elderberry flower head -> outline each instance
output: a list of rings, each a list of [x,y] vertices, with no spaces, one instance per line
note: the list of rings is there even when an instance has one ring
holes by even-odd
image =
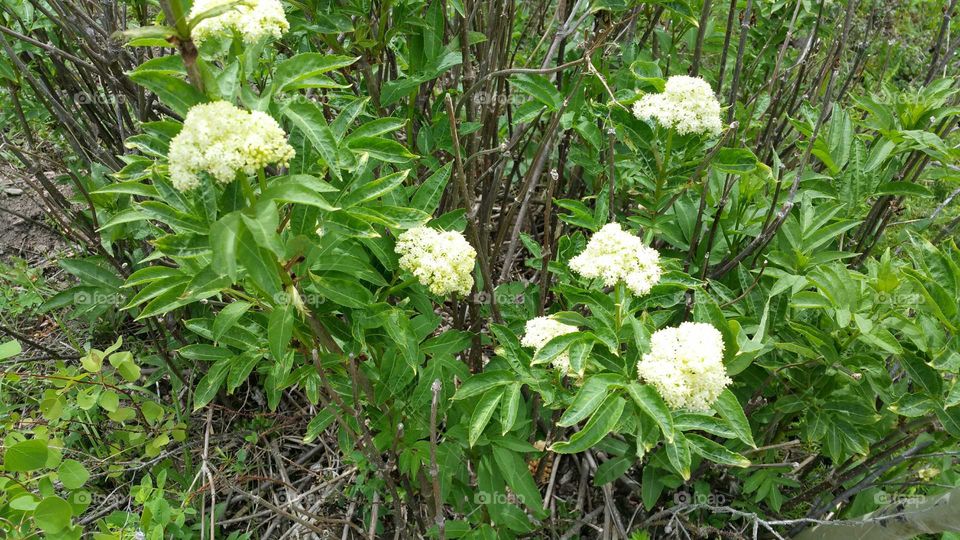
[[[263,37],[278,38],[290,28],[280,0],[246,0],[231,7],[226,7],[236,0],[195,0],[188,17],[192,20],[204,13],[217,8],[225,9],[224,12],[198,21],[190,33],[194,42],[199,45],[209,37],[228,36],[235,32],[242,36],[244,42],[248,44],[254,43]]]
[[[442,231],[428,227],[416,227],[399,235],[395,250],[400,256],[400,267],[412,273],[420,283],[428,287],[432,293],[442,296],[452,293],[468,295],[473,285],[472,272],[475,264],[476,252],[461,233],[454,231]]]
[[[680,326],[660,329],[650,337],[650,352],[644,355],[637,365],[639,377],[657,390],[671,408],[685,408],[696,411],[706,411],[732,380],[727,376],[723,363],[724,344],[721,333],[713,326],[706,323],[684,322]]]
[[[721,107],[708,83],[701,78],[685,76],[673,76],[667,80],[664,91],[658,94],[647,94],[634,104],[633,112],[636,117],[642,119],[654,119],[666,128],[671,128],[681,135],[695,133],[717,136],[722,130]]]
[[[589,241],[584,251],[570,260],[569,266],[575,272],[588,279],[601,278],[605,286],[613,286],[622,281],[637,297],[647,294],[652,286],[658,282],[662,273],[659,261],[659,254],[655,249],[645,246],[640,238],[622,229],[618,223],[609,223],[601,228]]]
[[[296,153],[288,143],[286,134],[276,121],[265,113],[257,111],[246,111],[224,101],[195,105],[188,112],[181,132],[171,141],[168,158],[171,181],[176,189],[184,191],[196,188],[200,184],[199,172],[207,172],[219,182],[224,184],[232,182],[240,170],[248,175],[254,174],[261,168],[273,162],[286,166]]]

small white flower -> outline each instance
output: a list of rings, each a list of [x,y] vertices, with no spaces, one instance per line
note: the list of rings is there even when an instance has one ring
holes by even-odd
[[[454,231],[442,231],[427,227],[417,227],[402,233],[398,238],[395,250],[400,256],[400,267],[412,273],[420,283],[428,287],[432,293],[442,296],[452,293],[468,295],[474,283],[472,273],[475,264],[476,252],[461,233]]]
[[[708,83],[700,78],[685,76],[673,76],[667,80],[664,91],[659,94],[647,94],[634,104],[633,112],[636,117],[642,119],[654,119],[665,127],[674,129],[679,134],[701,133],[715,136],[720,134],[723,128],[721,118],[721,107]]]
[[[224,101],[195,105],[188,112],[181,132],[171,141],[168,158],[171,181],[176,189],[184,191],[197,187],[200,182],[198,172],[207,172],[219,182],[224,184],[232,182],[240,170],[250,176],[269,163],[277,163],[286,166],[296,153],[288,143],[286,134],[277,122],[267,114],[258,111],[248,112]]]
[[[917,475],[919,479],[925,482],[929,482],[935,479],[941,473],[940,469],[933,467],[929,466],[925,466],[917,471]]]
[[[712,325],[705,323],[684,322],[680,326],[661,329],[652,335],[650,341],[651,351],[642,357],[637,366],[639,377],[657,390],[671,408],[686,408],[697,411],[705,411],[713,404],[724,388],[732,382],[726,373],[723,363],[724,344],[721,333]]]
[[[290,28],[280,0],[246,0],[221,14],[198,21],[190,34],[193,40],[198,45],[210,37],[229,36],[235,32],[241,35],[245,43],[251,44],[266,36],[278,38]],[[229,4],[236,0],[195,0],[188,18],[192,19],[209,10]]]
[[[579,331],[576,326],[568,325],[549,317],[536,317],[526,322],[525,333],[521,340],[521,345],[533,348],[538,351],[552,339],[559,336]],[[553,360],[553,366],[564,375],[572,375],[568,352],[564,352]]]
[[[571,259],[569,265],[573,271],[588,279],[601,278],[605,286],[613,286],[622,281],[637,296],[645,295],[660,279],[662,272],[659,262],[659,254],[655,249],[645,246],[640,238],[622,229],[618,223],[609,223],[593,235],[583,252]]]

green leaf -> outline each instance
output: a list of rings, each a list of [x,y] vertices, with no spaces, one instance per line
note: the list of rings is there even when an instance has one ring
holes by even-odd
[[[141,411],[145,419],[151,425],[156,425],[157,421],[161,418],[165,412],[163,406],[153,401],[144,401],[141,405]]]
[[[241,218],[239,213],[232,213],[225,216],[211,226],[210,231],[210,241],[212,249],[212,260],[214,265],[228,276],[235,282],[239,276],[238,265],[239,238],[241,233]]]
[[[319,412],[308,424],[305,436],[304,437],[304,443],[309,443],[313,440],[336,420],[336,415],[333,409],[333,405],[330,405]]]
[[[322,188],[331,186],[318,179],[307,175],[296,175],[285,178],[281,181],[272,182],[266,191],[261,194],[260,201],[269,200],[311,206],[327,211],[332,211],[337,208],[330,204],[319,192],[328,190]]]
[[[320,294],[340,305],[352,308],[364,308],[373,302],[373,298],[372,293],[357,281],[337,278],[333,278],[313,275],[311,274],[315,286]]]
[[[512,372],[503,370],[491,370],[472,375],[466,380],[458,390],[453,397],[454,400],[466,399],[483,393],[495,387],[512,383],[516,380],[516,376]]]
[[[519,454],[498,445],[493,445],[493,452],[494,460],[507,484],[526,508],[539,517],[544,515],[543,501],[538,488],[526,463]]]
[[[675,433],[674,424],[672,414],[660,395],[650,386],[641,384],[637,382],[633,382],[626,387],[628,392],[638,407],[652,418],[657,423],[668,443],[673,440]]]
[[[126,351],[111,354],[109,358],[110,363],[127,382],[134,382],[140,378],[141,372],[140,367],[134,362],[132,353]]]
[[[104,194],[123,194],[140,196],[144,197],[159,198],[159,193],[155,187],[151,185],[141,183],[137,181],[127,181],[114,184],[110,184],[91,192],[91,195]]]
[[[729,426],[729,422],[719,418],[701,413],[682,412],[674,416],[675,429],[682,432],[693,431],[701,431],[726,438],[737,438],[736,432]]]
[[[347,147],[353,152],[359,154],[365,154],[374,159],[390,163],[405,163],[409,160],[418,157],[396,141],[378,137],[359,137],[357,138],[349,137],[346,142]]]
[[[562,354],[566,352],[573,343],[578,341],[590,339],[595,339],[592,334],[585,332],[571,332],[571,333],[560,335],[550,340],[535,352],[531,365],[535,365],[544,364],[552,362]]]
[[[433,214],[438,207],[441,198],[451,175],[452,167],[452,162],[449,162],[437,170],[418,187],[411,200],[410,205],[414,208],[421,210],[429,214]]]
[[[161,294],[156,296],[146,305],[142,309],[135,320],[141,320],[168,312],[189,302],[181,299],[188,283],[180,283],[174,285]]]
[[[547,107],[551,111],[558,109],[562,103],[563,99],[555,85],[542,75],[533,75],[523,74],[511,79],[510,82],[513,87],[519,91],[532,97]]]
[[[364,202],[370,201],[390,192],[402,184],[409,174],[410,169],[393,173],[365,184],[345,195],[340,202],[343,208],[348,208]]]
[[[594,474],[593,484],[598,487],[602,486],[615,480],[622,476],[633,464],[635,460],[632,456],[615,456],[600,464]]]
[[[522,400],[521,389],[523,384],[516,382],[505,388],[502,403],[500,408],[501,414],[502,435],[506,435],[513,427],[517,418]]]
[[[359,98],[355,99],[345,106],[341,108],[340,113],[330,126],[336,140],[341,140],[350,126],[356,119],[364,109],[370,98]]]
[[[257,245],[270,251],[278,257],[284,256],[284,249],[278,233],[279,223],[279,214],[275,204],[271,201],[262,201],[252,208],[248,208],[241,213],[242,220],[253,238]]]
[[[423,225],[429,221],[431,216],[420,210],[406,207],[382,206],[372,207],[354,207],[347,211],[350,215],[372,223],[379,223],[391,229],[409,229]]]
[[[65,459],[60,465],[58,469],[58,476],[61,482],[66,489],[72,490],[80,488],[86,483],[90,476],[89,472],[82,463],[72,459]]]
[[[383,117],[364,124],[353,131],[350,136],[351,138],[368,137],[375,137],[396,131],[402,128],[407,124],[407,120],[399,118]]]
[[[890,331],[882,327],[877,326],[873,328],[869,334],[859,334],[858,340],[877,347],[891,354],[901,354],[903,351],[902,347],[896,338]]]
[[[116,392],[109,390],[101,393],[98,398],[98,403],[101,408],[108,412],[116,412],[119,407],[119,396]]]
[[[749,467],[751,464],[750,460],[738,453],[732,451],[714,441],[693,433],[688,433],[686,437],[692,447],[693,451],[705,458],[720,464],[739,467]]]
[[[503,395],[503,389],[495,388],[486,392],[481,398],[474,410],[470,419],[468,440],[471,447],[475,444],[486,427],[492,416]]]
[[[197,385],[194,391],[193,399],[195,411],[203,407],[213,400],[223,383],[228,373],[231,361],[230,357],[214,363]]]
[[[309,88],[315,86],[311,82],[317,76],[327,72],[349,66],[360,58],[336,55],[327,55],[311,52],[296,55],[278,64],[275,71],[272,86],[274,92],[281,92],[304,88]]]
[[[831,301],[820,293],[811,291],[800,291],[792,296],[790,302],[790,307],[803,309],[818,308],[830,308],[834,306]]]
[[[70,526],[73,510],[72,506],[65,500],[56,496],[51,496],[45,498],[38,504],[33,513],[33,519],[37,526],[47,534],[49,539],[53,534],[62,532]]]
[[[242,301],[236,301],[224,307],[216,317],[213,324],[212,329],[213,341],[219,342],[225,333],[238,323],[241,317],[249,310],[252,305],[248,302]]]
[[[61,259],[60,264],[65,270],[79,278],[83,284],[90,285],[107,289],[114,289],[118,288],[123,284],[123,280],[112,272],[101,266],[88,260],[76,259]]]
[[[863,169],[863,173],[869,173],[879,168],[886,160],[897,144],[887,139],[881,139],[871,150]]]
[[[181,276],[184,274],[180,269],[163,266],[151,266],[138,270],[129,276],[123,286],[123,288],[129,288],[143,285],[156,280],[172,277]]]
[[[711,164],[714,169],[720,172],[743,175],[756,170],[757,166],[758,160],[754,153],[748,149],[742,148],[723,148],[718,151]]]
[[[134,71],[129,74],[130,79],[154,93],[166,105],[177,114],[185,117],[190,108],[207,100],[205,96],[193,86],[180,78],[158,71]]]
[[[242,354],[231,361],[231,363],[227,378],[227,392],[231,393],[247,380],[250,374],[264,356],[258,351],[247,351]]]
[[[288,300],[275,307],[269,317],[267,333],[270,351],[275,361],[282,362],[285,357],[288,348],[293,334],[294,318],[295,308],[292,301]]]
[[[32,439],[14,444],[7,449],[4,455],[4,469],[8,472],[25,472],[37,470],[43,468],[47,462],[48,454],[48,441],[37,439]]]
[[[616,426],[619,421],[625,405],[625,400],[614,392],[608,396],[594,413],[585,425],[583,429],[576,433],[566,442],[560,442],[552,445],[551,450],[558,453],[576,453],[584,451],[592,447],[598,443]]]
[[[240,263],[247,272],[247,277],[263,293],[272,298],[276,294],[281,292],[281,284],[279,276],[281,269],[277,261],[277,256],[269,251],[258,246],[248,232],[244,231],[239,237],[237,254]]]
[[[158,25],[149,25],[116,32],[111,35],[112,39],[135,46],[133,41],[154,40],[160,41],[167,43],[169,38],[177,35],[176,31],[173,27]]]
[[[960,437],[960,407],[955,407],[947,409],[935,403],[934,407],[936,416],[947,433],[956,439]]]
[[[584,374],[586,367],[587,360],[593,349],[594,345],[594,341],[577,341],[571,345],[568,351],[571,372],[580,376]]]
[[[381,236],[368,220],[356,217],[353,214],[343,210],[338,210],[327,215],[324,224],[325,231],[334,231],[349,237],[370,238],[376,238]]]
[[[11,340],[6,342],[0,343],[0,360],[4,360],[18,355],[22,352],[22,348],[19,342],[15,340]]]
[[[935,195],[929,189],[921,185],[905,181],[895,181],[893,182],[887,182],[880,185],[876,188],[874,194],[879,195],[896,195],[926,197],[932,197]]]
[[[721,417],[725,419],[740,440],[754,448],[756,448],[750,425],[740,404],[736,397],[729,389],[725,389],[712,406],[718,412]]]
[[[168,225],[178,232],[190,232],[200,234],[208,234],[208,226],[195,216],[177,210],[164,203],[157,201],[146,201],[139,204],[143,214],[150,218]]]
[[[603,373],[591,377],[585,381],[583,385],[576,395],[570,406],[563,414],[558,422],[558,426],[565,427],[575,425],[592,414],[608,395],[609,388],[622,380],[619,375],[608,373]]]
[[[932,398],[940,398],[942,391],[942,378],[940,373],[923,361],[923,359],[911,353],[902,356],[900,360],[901,364],[907,372],[914,383],[915,387],[920,389]]]
[[[678,474],[686,481],[690,479],[691,455],[687,437],[681,433],[676,433],[673,441],[666,444],[665,448],[668,459],[671,465]]]
[[[648,465],[643,468],[641,480],[641,496],[644,507],[648,511],[653,509],[663,490],[664,485],[661,479],[665,475],[661,469]]]
[[[335,178],[340,179],[340,172],[337,166],[337,160],[338,144],[324,117],[323,112],[317,104],[310,101],[298,100],[289,104],[284,111],[285,116],[291,120],[295,127],[301,130],[318,152]]]
[[[195,258],[208,255],[210,252],[209,239],[205,236],[186,233],[164,235],[153,242],[154,246],[161,252],[172,257]]]
[[[96,349],[92,349],[80,359],[81,365],[86,371],[93,373],[99,372],[102,367],[104,353]]]

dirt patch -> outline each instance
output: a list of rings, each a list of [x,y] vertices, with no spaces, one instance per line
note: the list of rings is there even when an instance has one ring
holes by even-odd
[[[9,168],[0,167],[0,260],[8,261],[14,258],[22,258],[33,266],[45,267],[55,261],[57,257],[68,245],[51,227],[43,211],[41,202],[24,181],[20,173]]]
[[[23,352],[16,360],[33,362],[43,358],[70,358],[75,356],[64,333],[53,317],[37,310],[43,301],[67,286],[73,279],[56,264],[70,250],[70,245],[56,231],[44,212],[40,199],[25,182],[20,172],[5,165],[0,165],[0,342],[14,337],[22,343]]]

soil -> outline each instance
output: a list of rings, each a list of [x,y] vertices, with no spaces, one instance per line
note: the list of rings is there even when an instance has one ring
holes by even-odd
[[[16,294],[21,286],[4,274],[16,259],[24,260],[30,268],[41,271],[44,286],[57,290],[67,287],[72,277],[61,269],[57,263],[58,259],[67,255],[70,246],[52,227],[51,222],[46,216],[39,198],[22,179],[22,173],[0,162],[0,287],[13,287],[6,292]],[[29,309],[11,317],[0,305],[0,343],[14,336],[20,341],[24,351],[13,360],[30,362],[36,368],[35,361],[42,358],[68,358],[75,355],[62,331],[52,316]]]
[[[25,259],[32,266],[45,267],[55,262],[58,254],[66,247],[66,243],[58,234],[43,226],[47,221],[40,202],[36,196],[21,178],[21,173],[0,164],[0,262],[7,262],[14,257]]]

